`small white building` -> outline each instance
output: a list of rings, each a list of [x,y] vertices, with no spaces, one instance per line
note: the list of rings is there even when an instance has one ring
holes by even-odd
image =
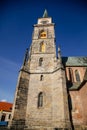
[[[9,122],[9,120],[11,116],[12,106],[14,104],[10,103],[1,101],[0,104],[0,122]]]

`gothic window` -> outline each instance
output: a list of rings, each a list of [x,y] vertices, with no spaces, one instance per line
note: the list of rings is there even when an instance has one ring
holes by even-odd
[[[78,70],[75,70],[75,75],[77,83],[78,82],[80,82],[80,76]]]
[[[40,76],[40,81],[43,81],[43,75]]]
[[[43,29],[40,33],[40,38],[47,38],[47,35],[45,31]]]
[[[39,66],[42,66],[43,59],[42,56],[39,60]]]
[[[42,107],[43,105],[43,93],[41,91],[38,96],[38,107]]]
[[[70,67],[69,69],[69,79],[72,83],[73,81],[73,71]]]
[[[45,52],[45,44],[42,42],[40,45],[40,52]]]

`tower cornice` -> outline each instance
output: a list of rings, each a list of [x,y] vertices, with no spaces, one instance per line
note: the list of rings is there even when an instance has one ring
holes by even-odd
[[[43,26],[41,27],[46,26],[54,26],[56,24],[54,23],[50,23],[48,24],[35,24],[32,26],[36,27],[40,27]]]

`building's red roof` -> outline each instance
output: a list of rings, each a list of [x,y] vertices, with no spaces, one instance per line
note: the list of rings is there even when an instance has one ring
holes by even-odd
[[[11,112],[12,108],[13,103],[12,105],[12,103],[4,102],[0,102],[0,111],[4,111]]]

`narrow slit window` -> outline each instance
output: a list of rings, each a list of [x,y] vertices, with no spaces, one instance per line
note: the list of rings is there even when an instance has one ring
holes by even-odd
[[[40,77],[40,81],[43,81],[43,77],[44,78],[42,74]]]
[[[43,60],[43,58],[40,58],[39,61],[39,66],[42,66]]]
[[[42,107],[43,105],[43,93],[41,91],[38,96],[38,107]]]

